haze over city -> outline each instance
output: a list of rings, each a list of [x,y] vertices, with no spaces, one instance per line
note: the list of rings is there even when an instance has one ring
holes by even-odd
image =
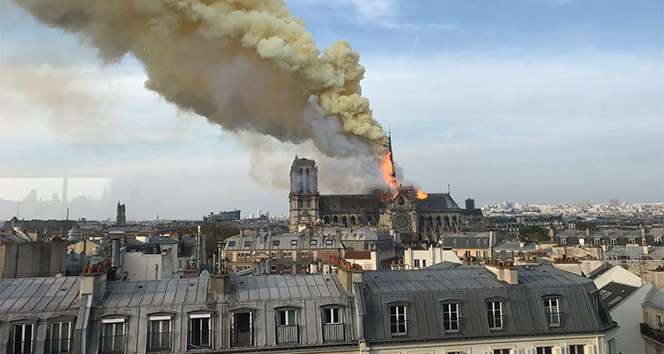
[[[518,1],[518,12],[487,1],[480,7],[462,2],[332,1],[287,0],[293,14],[303,18],[321,50],[343,37],[358,51],[366,71],[361,94],[370,100],[374,118],[392,129],[394,156],[404,178],[431,192],[446,192],[449,184],[456,199],[475,198],[479,206],[508,200],[529,203],[570,203],[575,200],[606,203],[611,198],[632,202],[664,202],[664,107],[662,2]],[[94,179],[84,187],[69,191],[69,198],[84,195],[99,199],[107,188],[108,216],[112,216],[117,199],[126,204],[131,218],[198,218],[209,212],[236,208],[252,212],[259,207],[274,214],[287,212],[288,172],[294,155],[316,157],[311,144],[294,145],[248,132],[230,133],[192,113],[180,110],[144,87],[146,72],[131,55],[103,65],[94,49],[76,36],[41,25],[11,2],[1,2],[0,85],[0,199],[21,200],[34,188],[45,201],[61,191],[61,178]],[[327,158],[319,162],[321,192],[340,193],[364,187],[353,161]],[[71,217],[85,217],[85,210],[71,210]]]

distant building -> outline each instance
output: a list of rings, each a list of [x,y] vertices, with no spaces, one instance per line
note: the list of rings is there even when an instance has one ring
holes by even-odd
[[[120,204],[120,202],[118,202],[117,207],[116,220],[116,224],[117,226],[121,226],[126,224],[126,209],[124,204]]]
[[[619,199],[610,199],[609,202],[610,205],[613,206],[619,206],[620,204]]]
[[[452,249],[447,249],[440,247],[436,247],[430,244],[427,248],[418,247],[416,248],[410,247],[404,251],[403,263],[404,263],[406,269],[420,269],[444,262],[457,263],[461,263],[461,261]]]
[[[376,190],[366,194],[350,194],[320,195],[318,188],[318,169],[314,160],[296,157],[290,169],[290,191],[289,196],[290,208],[289,231],[294,232],[303,224],[311,224],[319,221],[326,225],[345,227],[379,226],[381,229],[393,231],[396,242],[419,242],[426,241],[435,242],[442,233],[449,232],[459,232],[462,224],[462,210],[448,193],[430,193],[425,197],[418,198],[416,188],[405,186],[398,188],[394,195],[386,190]]]
[[[641,333],[642,337],[645,342],[645,352],[648,354],[658,354],[664,352],[664,267],[660,267],[648,271],[649,278],[653,286],[646,296],[642,305],[643,315],[641,326]]]
[[[233,210],[231,211],[221,211],[217,214],[211,213],[203,218],[204,222],[215,223],[228,223],[240,220],[241,216],[241,210]]]
[[[54,277],[59,270],[64,273],[66,269],[67,241],[59,240],[57,241],[15,242],[5,242],[0,245],[0,278],[4,279],[13,278],[44,277]]]

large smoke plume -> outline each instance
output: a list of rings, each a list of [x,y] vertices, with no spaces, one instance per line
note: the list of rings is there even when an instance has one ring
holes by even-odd
[[[368,100],[361,96],[360,82],[366,70],[359,64],[359,56],[346,41],[340,40],[321,53],[301,19],[292,15],[282,0],[125,0],[103,1],[77,0],[22,0],[15,2],[42,23],[77,35],[98,49],[100,58],[105,62],[116,62],[130,53],[143,64],[148,77],[145,86],[184,110],[192,111],[227,130],[235,132],[254,132],[272,137],[282,142],[297,144],[310,143],[326,157],[355,159],[367,168],[376,168],[385,151],[387,140],[381,125],[372,118]]]

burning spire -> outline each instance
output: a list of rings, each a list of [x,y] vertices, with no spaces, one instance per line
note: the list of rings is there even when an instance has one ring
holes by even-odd
[[[388,150],[390,166],[390,183],[388,183],[392,186],[398,186],[397,182],[396,173],[394,166],[393,152],[392,148],[391,135],[391,126],[388,126]]]
[[[379,166],[383,173],[383,178],[390,188],[396,192],[403,189],[401,184],[397,180],[396,171],[393,156],[393,152],[391,138],[391,127],[388,131],[388,138],[387,151],[382,160]],[[411,190],[415,193],[415,197],[418,199],[425,199],[429,196],[427,193],[418,188],[416,189],[411,186]]]

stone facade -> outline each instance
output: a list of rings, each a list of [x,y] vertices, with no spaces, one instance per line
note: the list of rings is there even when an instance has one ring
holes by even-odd
[[[393,231],[396,240],[405,242],[436,241],[443,232],[459,232],[462,224],[462,210],[448,193],[430,193],[426,199],[417,199],[415,188],[404,186],[395,192],[386,190],[375,190],[366,194],[319,195],[318,186],[318,170],[314,160],[296,157],[292,165],[290,175],[290,231],[295,232],[304,224],[309,224],[318,221],[326,225],[334,225],[346,227],[378,226],[383,229]]]

